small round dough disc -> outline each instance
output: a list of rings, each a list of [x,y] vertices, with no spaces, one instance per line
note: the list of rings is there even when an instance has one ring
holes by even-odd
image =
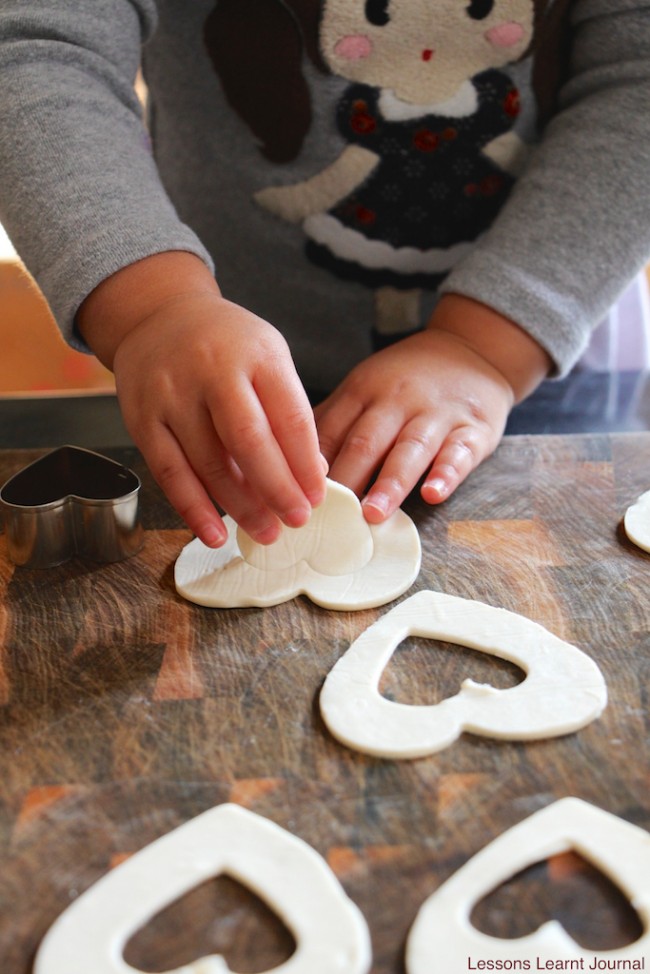
[[[639,547],[646,551],[650,552],[650,490],[641,495],[633,505],[628,508],[624,517],[624,527],[628,538]]]

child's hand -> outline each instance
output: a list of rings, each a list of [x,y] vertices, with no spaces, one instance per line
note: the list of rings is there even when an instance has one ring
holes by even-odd
[[[294,368],[285,340],[273,327],[246,310],[223,299],[211,282],[204,288],[185,289],[186,280],[161,302],[156,302],[129,328],[109,327],[116,308],[106,289],[86,309],[80,327],[95,349],[113,344],[113,352],[104,354],[115,372],[118,395],[125,423],[154,476],[179,514],[205,543],[216,547],[226,540],[226,529],[212,502],[216,502],[258,541],[265,544],[277,539],[282,523],[297,527],[307,522],[312,508],[325,497],[325,475],[312,410]],[[138,296],[134,296],[130,306],[138,314]]]
[[[540,346],[515,325],[474,302],[451,295],[443,299],[429,329],[396,343],[359,364],[316,412],[321,448],[330,465],[330,476],[362,495],[374,474],[378,475],[363,502],[366,519],[376,524],[388,517],[402,502],[424,474],[421,496],[430,504],[442,502],[499,443],[512,405],[534,388],[548,372],[551,362]],[[491,327],[474,343],[471,312],[489,317]],[[490,351],[484,355],[483,342]]]

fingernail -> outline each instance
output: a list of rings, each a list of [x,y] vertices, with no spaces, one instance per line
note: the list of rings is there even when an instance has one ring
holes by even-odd
[[[325,474],[326,476],[329,472],[329,464],[326,458],[321,454],[321,460],[322,466]]]
[[[228,536],[226,531],[214,525],[209,525],[200,532],[199,537],[206,546],[216,548],[221,547],[226,541]]]
[[[442,498],[446,496],[448,492],[448,485],[442,478],[436,478],[424,484],[422,489],[429,493],[435,493],[438,497]]]
[[[362,506],[364,510],[373,509],[384,515],[388,512],[390,505],[390,498],[386,494],[379,492],[374,492],[362,500]]]
[[[303,507],[293,509],[287,512],[282,519],[287,526],[296,528],[305,525],[311,516],[311,508],[301,508]]]

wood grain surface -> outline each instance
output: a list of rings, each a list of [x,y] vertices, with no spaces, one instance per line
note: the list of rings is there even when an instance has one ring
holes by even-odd
[[[620,525],[624,511],[650,484],[650,433],[604,436],[510,437],[447,503],[434,511],[414,497],[404,506],[421,530],[423,567],[411,592],[433,588],[523,613],[590,654],[602,669],[609,688],[609,705],[601,718],[576,734],[531,744],[500,742],[468,735],[432,757],[403,762],[373,759],[344,748],[329,736],[318,714],[318,693],[330,668],[362,631],[390,608],[335,614],[301,598],[271,609],[211,610],[185,603],[173,591],[173,561],[190,536],[154,485],[135,451],[115,450],[110,455],[136,470],[143,480],[142,515],[147,537],[142,553],[119,565],[99,566],[77,561],[44,572],[12,568],[0,539],[0,972],[29,974],[38,944],[52,922],[76,897],[127,856],[216,803],[236,801],[295,833],[321,852],[367,919],[373,944],[373,974],[404,974],[404,942],[420,905],[452,873],[498,834],[560,797],[574,794],[650,831],[650,756],[648,700],[650,681],[650,556],[627,542]],[[219,877],[174,903],[133,937],[124,956],[147,973],[165,971],[217,950],[239,974],[264,971],[291,955],[292,936],[264,904],[228,877]],[[599,951],[629,943],[641,934],[637,915],[614,885],[574,852],[534,865],[486,897],[473,912],[477,927],[496,936],[519,937],[555,915],[584,947]],[[523,677],[516,667],[467,649],[414,638],[403,642],[383,676],[382,690],[396,699],[426,704],[456,693],[465,677],[506,687]],[[0,451],[0,483],[41,454]]]

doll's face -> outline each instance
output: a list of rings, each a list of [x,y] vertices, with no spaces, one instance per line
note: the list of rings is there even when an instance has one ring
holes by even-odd
[[[517,60],[530,44],[533,28],[533,0],[325,0],[321,25],[321,50],[332,71],[348,79],[391,90],[404,101],[415,104],[427,104],[451,97],[463,82],[487,68],[500,67]]]

